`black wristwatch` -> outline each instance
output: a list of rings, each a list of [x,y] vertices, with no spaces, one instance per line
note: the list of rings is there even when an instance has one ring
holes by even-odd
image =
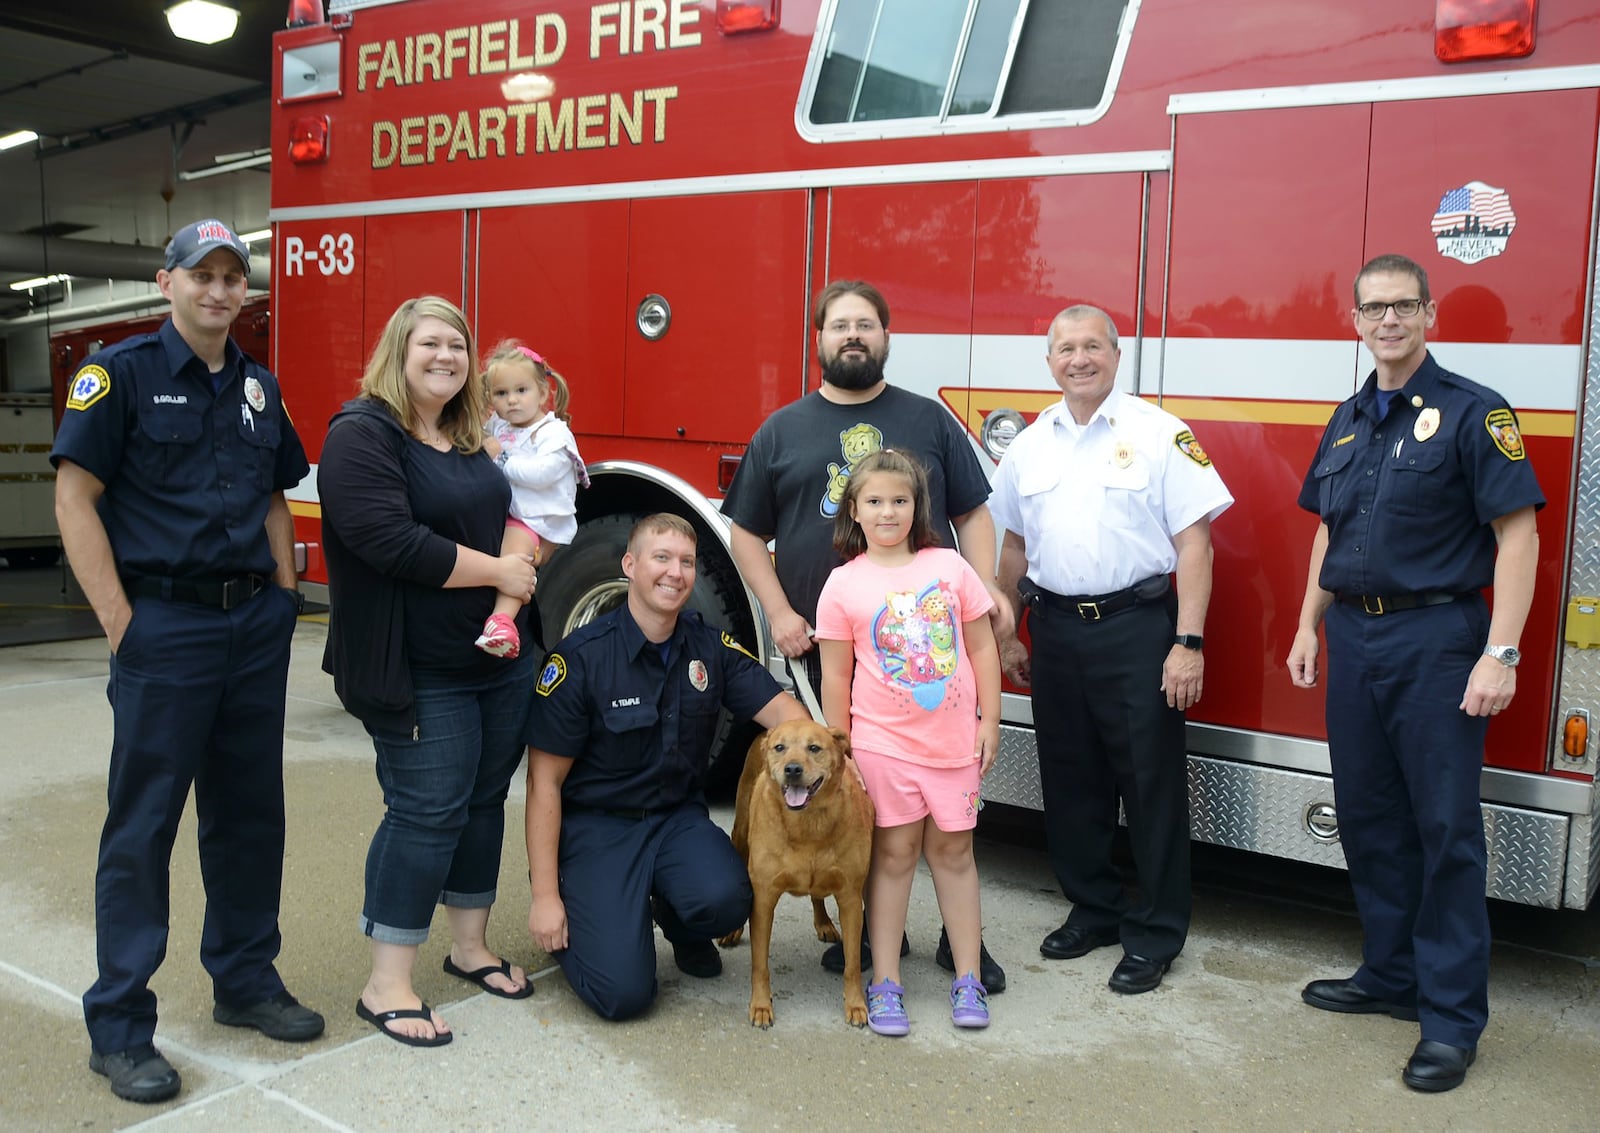
[[[1198,651],[1202,650],[1204,644],[1202,635],[1196,634],[1176,634],[1174,638],[1174,644],[1179,645],[1187,649]]]
[[[298,589],[294,589],[290,591],[296,606],[297,616],[305,614],[306,605],[306,596],[304,592]]]

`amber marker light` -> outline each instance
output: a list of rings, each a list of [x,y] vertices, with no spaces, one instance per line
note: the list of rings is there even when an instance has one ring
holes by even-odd
[[[1586,712],[1573,712],[1568,716],[1563,729],[1562,749],[1565,755],[1571,760],[1581,760],[1585,758],[1587,750],[1588,717]]]

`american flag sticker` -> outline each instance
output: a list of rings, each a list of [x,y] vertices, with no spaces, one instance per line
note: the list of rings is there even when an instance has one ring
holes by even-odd
[[[1439,254],[1470,264],[1503,254],[1518,222],[1506,190],[1477,181],[1472,181],[1445,192],[1432,219],[1431,226]]]

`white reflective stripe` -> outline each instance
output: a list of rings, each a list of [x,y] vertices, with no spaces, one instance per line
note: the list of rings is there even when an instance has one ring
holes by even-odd
[[[305,503],[320,503],[320,498],[317,485],[318,465],[314,463],[310,467],[310,471],[297,486],[286,491],[285,496],[287,501]]]
[[[1358,371],[1358,357],[1363,348],[1353,335],[1348,341],[1271,339],[1254,340],[1172,337],[1165,340],[1164,387],[1162,382],[1160,342],[1148,344],[1144,352],[1140,386],[1143,394],[1191,397],[1226,397],[1262,400],[1293,400],[1339,402],[1349,397],[1372,366],[1370,356]]]
[[[1117,387],[1150,396],[1336,403],[1350,396],[1373,368],[1372,355],[1353,337],[1349,340],[1297,340],[1176,337],[1144,340],[1137,389],[1130,371],[1132,341],[1122,338],[1123,360]],[[958,335],[893,332],[886,374],[893,383],[936,398],[941,387],[1056,392],[1046,364],[1044,335]],[[1576,411],[1582,391],[1582,349],[1577,345],[1429,342],[1429,348],[1440,365],[1498,391],[1517,410]]]
[[[604,200],[657,198],[759,191],[1022,178],[1126,172],[1168,171],[1171,167],[1171,154],[1166,149],[1108,153],[793,170],[765,173],[576,185],[287,207],[269,210],[269,220],[279,222],[468,209],[481,209]]]
[[[1168,115],[1191,114],[1477,96],[1513,93],[1589,88],[1600,86],[1600,65],[1581,65],[1369,81],[1215,91],[1171,95],[1168,104]]]

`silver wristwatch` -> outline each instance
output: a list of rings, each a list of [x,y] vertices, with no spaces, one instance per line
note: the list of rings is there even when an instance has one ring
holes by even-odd
[[[1517,666],[1521,656],[1519,649],[1515,646],[1509,645],[1485,645],[1484,653],[1509,668]]]

